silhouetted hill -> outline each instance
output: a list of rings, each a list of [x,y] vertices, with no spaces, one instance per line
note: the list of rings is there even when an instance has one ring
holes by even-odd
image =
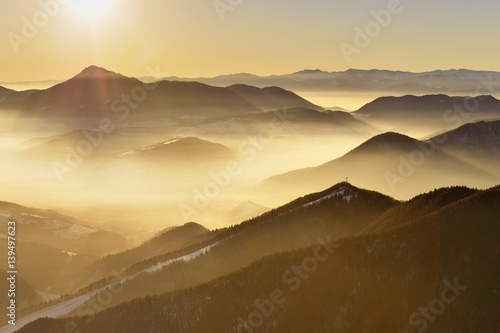
[[[201,127],[205,126],[207,130],[216,131],[217,134],[230,133],[234,132],[240,134],[244,131],[251,133],[257,132],[264,126],[272,128],[275,126],[280,129],[285,128],[297,135],[303,135],[310,136],[330,134],[342,134],[360,136],[365,139],[381,131],[354,117],[349,112],[325,110],[324,112],[309,108],[297,107],[295,108],[286,108],[275,111],[271,111],[255,113],[246,113],[235,116],[217,117],[209,117],[199,124]]]
[[[237,114],[243,112],[257,112],[261,110],[252,103],[247,101],[242,97],[233,91],[227,88],[211,86],[197,82],[165,81],[161,81],[156,88],[152,90],[145,102],[145,105],[163,110],[163,115],[203,115],[205,116],[227,114]]]
[[[393,132],[388,132],[378,135],[377,135],[363,143],[358,147],[345,155],[350,156],[354,156],[363,155],[368,153],[373,154],[381,154],[389,152],[392,153],[395,151],[399,153],[400,152],[405,152],[410,149],[414,149],[416,145],[419,141],[408,136]]]
[[[108,276],[118,274],[137,263],[145,260],[188,247],[191,245],[205,241],[213,236],[207,228],[195,223],[188,223],[182,226],[168,229],[137,247],[123,252],[107,256],[95,262],[86,269],[100,276]]]
[[[449,130],[462,125],[466,122],[471,122],[481,120],[496,119],[500,119],[500,101],[491,96],[463,97],[452,97],[440,94],[436,95],[414,96],[410,95],[399,97],[381,97],[367,104],[354,113],[366,117],[366,121],[375,125],[381,125],[415,131],[421,130],[434,131],[442,129]]]
[[[173,163],[207,163],[211,161],[226,161],[234,158],[234,152],[227,147],[220,144],[211,142],[193,137],[179,137],[150,146],[141,148],[130,152],[121,153],[120,157],[127,158],[136,158]]]
[[[436,142],[441,150],[449,154],[466,161],[493,174],[500,176],[500,121],[493,121],[489,122],[481,121],[479,122],[466,124],[454,130],[430,139],[430,141]]]
[[[0,97],[10,93],[14,92],[14,90],[10,89],[0,86]]]
[[[355,118],[349,112],[333,111],[321,111],[305,108],[291,108],[284,111],[290,116],[286,119],[293,124],[324,124],[327,126],[363,127],[367,128],[368,126],[361,121]],[[250,114],[246,115],[247,118],[265,120],[269,121],[272,117],[276,117],[273,112],[262,112],[264,113]]]
[[[316,110],[322,110],[322,108],[309,102],[291,91],[288,91],[279,87],[271,87],[259,88],[242,84],[238,84],[227,87],[241,96],[251,103],[255,104],[264,111],[276,109],[282,109],[290,107],[290,106],[308,108]]]
[[[442,188],[423,194],[417,196],[410,200],[388,210],[373,223],[370,224],[362,230],[362,234],[368,234],[382,232],[387,232],[395,228],[401,227],[403,223],[408,223],[426,215],[434,212],[446,206],[462,199],[467,198],[479,192],[480,191],[471,189],[465,187],[453,187],[449,188]]]
[[[408,95],[400,97],[381,97],[366,105],[355,112],[360,114],[384,117],[398,117],[420,115],[426,115],[438,113],[440,117],[447,110],[454,110],[454,105],[461,106],[465,110],[465,105],[479,105],[479,112],[492,112],[494,116],[498,116],[498,105],[500,105],[500,101],[491,96],[465,97],[452,97],[440,94],[441,95],[432,95],[416,96]]]
[[[70,79],[45,90],[37,91],[29,96],[23,108],[27,110],[31,116],[41,114],[64,117],[74,116],[79,117],[91,116],[95,117],[104,116],[105,112],[105,104],[111,100],[120,98],[125,93],[130,93],[134,87],[144,85],[138,80],[133,78],[129,78],[96,66],[89,66],[77,75]]]
[[[422,142],[401,134],[390,132],[375,136],[343,156],[319,166],[302,169],[271,177],[263,182],[259,188],[266,191],[277,191],[286,190],[291,195],[319,189],[326,182],[347,177],[371,186],[382,193],[390,193],[399,198],[408,198],[425,191],[438,187],[464,184],[469,186],[486,187],[491,186],[499,181],[498,177],[446,153],[440,150],[438,146],[426,142]]]

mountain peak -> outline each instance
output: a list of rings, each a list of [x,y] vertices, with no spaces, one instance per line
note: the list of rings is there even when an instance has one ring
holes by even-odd
[[[104,68],[93,65],[87,67],[79,73],[76,77],[77,78],[82,78],[86,79],[91,78],[123,78],[123,76],[114,72],[108,70]]]
[[[403,134],[395,132],[386,132],[375,136],[365,142],[395,142],[400,141],[413,142],[417,141],[415,139]]]
[[[394,132],[387,132],[375,136],[365,142],[347,154],[359,153],[374,152],[378,153],[394,149],[400,150],[415,149],[415,145],[418,141],[418,140],[402,134]]]

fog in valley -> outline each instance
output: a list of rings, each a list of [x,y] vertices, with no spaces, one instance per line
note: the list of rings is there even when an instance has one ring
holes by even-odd
[[[37,120],[33,118],[33,127],[13,131],[21,119],[2,120],[2,172],[9,177],[3,177],[1,186],[5,194],[4,200],[30,206],[52,209],[82,218],[105,229],[110,228],[132,239],[143,232],[154,233],[166,227],[196,221],[210,228],[222,227],[239,222],[229,212],[250,200],[258,206],[271,208],[283,203],[288,197],[278,193],[263,194],[255,188],[266,178],[292,170],[318,165],[339,157],[369,138],[369,133],[359,133],[349,128],[321,128],[317,131],[307,128],[302,124],[282,123],[275,126],[269,121],[261,120],[250,122],[244,119],[228,120],[204,124],[197,121],[192,123],[152,124],[147,127],[118,127],[108,134],[95,130],[74,130],[67,132],[66,128],[53,129],[42,126],[35,128]],[[331,184],[337,183],[349,175],[331,174]],[[240,220],[252,217],[252,207],[241,212]]]
[[[377,134],[393,131],[413,137],[427,139],[480,117],[474,113],[446,115],[455,101],[446,102],[436,95],[437,101],[420,99],[442,109],[426,115],[415,113],[402,121],[388,113],[379,116],[376,93],[337,92],[323,93],[303,92],[302,96],[325,104],[311,108],[275,108],[266,100],[261,100],[260,105],[267,103],[260,113],[246,112],[231,116],[223,112],[218,116],[191,115],[192,105],[177,111],[184,115],[144,120],[134,116],[134,112],[147,114],[159,108],[159,100],[150,105],[147,100],[156,96],[146,96],[139,111],[124,107],[128,117],[123,122],[121,114],[104,109],[90,118],[60,117],[56,122],[23,110],[3,110],[1,125],[2,172],[8,177],[1,178],[4,200],[34,207],[41,207],[74,215],[92,225],[118,232],[136,244],[166,227],[195,221],[209,228],[224,227],[252,217],[313,190],[318,190],[346,179],[400,199],[408,199],[425,190],[459,181],[461,184],[483,188],[491,184],[495,167],[488,167],[488,160],[481,160],[482,166],[465,174],[459,173],[448,180],[442,178],[442,174],[449,174],[431,150],[425,152],[424,161],[417,161],[416,174],[399,176],[397,169],[414,167],[401,166],[401,160],[409,160],[413,149],[391,152],[391,158],[380,156],[380,152],[359,149],[349,163],[330,169],[324,166],[319,182],[317,175],[291,176],[276,186],[275,176],[299,169],[319,166],[343,156]],[[308,104],[296,94],[297,105]],[[484,107],[486,117],[494,118],[489,109]],[[101,79],[110,84],[109,71]],[[82,74],[74,80],[92,80]],[[397,102],[389,112],[399,112]],[[366,165],[363,160],[381,162]],[[425,180],[418,179],[424,170]],[[386,176],[389,171],[398,178]],[[450,160],[450,169],[457,164]],[[352,114],[344,110],[358,110]],[[387,149],[394,149],[389,141]]]

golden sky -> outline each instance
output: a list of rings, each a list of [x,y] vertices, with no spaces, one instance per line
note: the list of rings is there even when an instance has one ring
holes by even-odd
[[[462,68],[500,71],[500,0],[232,0],[1,0],[0,5],[0,22],[2,37],[0,44],[0,82],[70,78],[92,63],[129,76],[148,75],[146,68],[159,68],[163,76],[193,77],[245,72],[263,75],[289,73],[308,68],[338,71],[350,68],[419,71],[439,69]],[[359,31],[365,34],[367,38],[360,37]]]

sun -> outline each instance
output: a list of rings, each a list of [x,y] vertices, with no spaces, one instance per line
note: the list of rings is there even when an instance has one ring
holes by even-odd
[[[111,5],[110,0],[72,0],[71,2],[77,12],[83,16],[90,18],[96,18],[106,13],[111,9]]]

